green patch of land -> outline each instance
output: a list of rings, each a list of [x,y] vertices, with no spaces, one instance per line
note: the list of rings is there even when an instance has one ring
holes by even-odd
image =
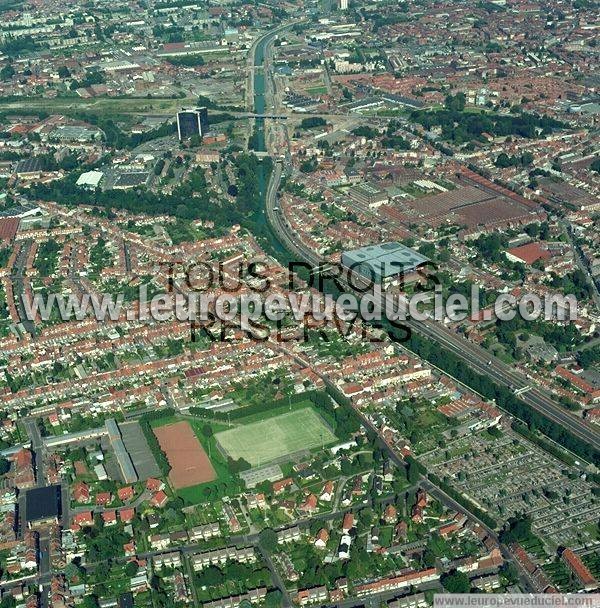
[[[272,417],[217,433],[216,438],[222,448],[231,458],[236,459],[242,458],[252,465],[257,466],[303,450],[308,450],[335,442],[337,438],[313,408],[309,407],[303,407]]]
[[[100,97],[88,99],[77,97],[58,97],[50,99],[44,98],[28,97],[25,108],[23,101],[12,98],[0,99],[0,113],[13,113],[24,114],[28,113],[35,114],[42,112],[46,114],[59,113],[69,114],[73,112],[87,111],[107,116],[113,116],[121,114],[167,114],[173,116],[181,107],[186,105],[186,99],[173,99],[123,98],[116,98]],[[188,98],[187,102],[197,101]]]

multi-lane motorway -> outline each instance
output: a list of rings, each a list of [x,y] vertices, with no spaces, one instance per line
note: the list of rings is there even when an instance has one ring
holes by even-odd
[[[526,392],[519,395],[520,399],[553,421],[559,424],[597,449],[600,449],[600,434],[590,424],[573,414],[565,410],[550,397],[537,388],[531,387],[531,383],[521,374],[491,355],[481,347],[475,345],[456,335],[440,324],[432,321],[417,321],[409,318],[405,323],[411,330],[428,338],[460,357],[473,370],[514,391],[529,388]],[[267,191],[266,204],[266,212],[270,225],[281,242],[301,260],[306,262],[316,268],[321,265],[325,265],[325,261],[317,254],[307,248],[289,226],[277,203],[277,193],[283,169],[282,163],[278,162],[275,166]]]
[[[504,363],[482,348],[457,335],[438,322],[409,319],[404,323],[412,331],[421,335],[442,346],[463,360],[471,369],[518,394],[520,399],[545,416],[600,451],[600,434],[597,429],[578,416],[566,410],[553,399],[551,395],[532,385],[524,375]],[[315,268],[325,265],[325,260],[304,245],[289,225],[277,203],[277,194],[283,172],[291,173],[291,161],[288,154],[286,160],[276,162],[267,187],[265,212],[270,226],[281,243],[301,261],[307,262]],[[263,59],[265,84],[271,80],[273,74],[267,73],[273,64],[268,60],[271,45],[275,39],[274,31],[259,39],[253,48],[257,49],[259,44],[264,43],[263,53],[251,53],[253,68],[256,69],[257,59]],[[268,98],[274,88],[265,86],[263,103],[270,108],[276,100]],[[270,127],[284,129],[283,123],[273,123]],[[277,138],[266,136],[265,141],[266,146]],[[281,151],[270,150],[276,158],[280,155]],[[285,25],[277,29],[277,32],[285,29]],[[258,110],[251,106],[250,110]]]

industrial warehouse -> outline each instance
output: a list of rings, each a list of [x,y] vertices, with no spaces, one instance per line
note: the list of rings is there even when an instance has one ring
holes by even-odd
[[[387,286],[396,282],[401,275],[405,279],[420,267],[429,262],[428,258],[408,247],[398,242],[389,242],[379,245],[373,245],[342,253],[341,261],[343,265],[375,282]]]

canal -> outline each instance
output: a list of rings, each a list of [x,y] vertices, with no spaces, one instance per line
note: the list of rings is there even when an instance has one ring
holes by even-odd
[[[264,207],[268,184],[272,167],[271,159],[265,159],[259,164],[258,173],[258,185],[260,197],[263,202],[261,209],[254,218],[257,236],[266,251],[278,259],[282,263],[286,264],[290,259],[289,253],[281,243],[269,225]],[[254,57],[254,79],[253,83],[254,93],[254,112],[261,115],[266,113],[267,106],[266,97],[266,87],[265,62],[267,48],[277,34],[273,33],[263,38],[256,46]],[[267,152],[265,126],[265,118],[255,118],[252,140],[255,152]]]

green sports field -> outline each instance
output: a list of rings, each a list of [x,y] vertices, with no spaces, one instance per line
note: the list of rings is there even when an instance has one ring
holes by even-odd
[[[305,407],[246,425],[236,427],[216,434],[215,438],[228,455],[234,459],[243,458],[253,466],[262,465],[287,455],[304,450],[308,450],[335,442],[337,438],[313,408]]]

